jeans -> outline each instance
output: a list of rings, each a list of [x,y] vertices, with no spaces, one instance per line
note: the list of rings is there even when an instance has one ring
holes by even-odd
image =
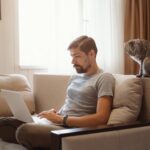
[[[63,129],[63,127],[54,125],[44,125],[32,123],[25,123],[18,120],[13,117],[0,117],[0,138],[4,140],[5,141],[13,143],[18,143],[26,147],[27,149],[32,150],[36,149],[40,150],[44,149],[42,150],[50,149],[52,143],[51,142],[50,130],[56,130]]]

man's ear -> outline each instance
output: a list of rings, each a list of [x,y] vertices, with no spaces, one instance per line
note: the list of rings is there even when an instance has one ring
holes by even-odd
[[[89,53],[89,55],[93,56],[91,57],[96,57],[96,56],[95,52],[92,48]]]

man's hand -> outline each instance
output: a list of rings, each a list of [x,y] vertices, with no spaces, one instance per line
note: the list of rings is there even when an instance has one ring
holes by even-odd
[[[62,124],[63,120],[63,116],[62,116],[56,113],[58,112],[54,109],[51,109],[47,111],[43,111],[37,115],[39,116],[37,117],[44,118],[45,118],[53,122],[58,124]]]

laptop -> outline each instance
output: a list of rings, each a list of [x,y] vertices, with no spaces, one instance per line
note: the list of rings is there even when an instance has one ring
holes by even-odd
[[[31,115],[29,110],[24,100],[24,98],[22,94],[20,92],[16,91],[1,89],[0,90],[0,95],[4,98],[8,105],[14,117],[21,121],[28,123],[34,122],[40,124],[51,124],[53,123],[45,118],[40,118],[36,115]]]

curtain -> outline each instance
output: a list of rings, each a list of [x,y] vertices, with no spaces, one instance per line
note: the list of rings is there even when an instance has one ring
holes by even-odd
[[[98,49],[97,62],[100,67],[106,72],[117,73],[123,73],[124,71],[124,55],[123,51],[124,33],[124,0],[84,0],[83,6],[84,6],[83,10],[84,10],[83,16],[84,22],[84,33],[88,35],[93,37],[96,41],[96,42]]]
[[[125,42],[131,39],[136,38],[140,38],[148,40],[150,40],[150,1],[148,0],[126,0],[125,13],[125,23],[124,36],[124,40]],[[139,65],[132,60],[127,54],[123,54],[125,55],[125,74],[137,74],[139,69]]]
[[[74,70],[71,63],[71,58],[69,53],[67,49],[68,44],[75,38],[80,35],[84,34],[92,37],[95,39],[99,52],[98,51],[97,61],[98,65],[106,72],[119,73],[123,73],[124,69],[124,55],[123,50],[124,34],[124,0],[43,0],[18,0],[18,9],[19,39],[19,65],[28,68],[33,69],[38,67],[43,68],[43,67],[48,68],[48,72],[51,74],[72,74]]]
[[[50,74],[71,74],[73,69],[72,68],[69,52],[67,51],[67,47],[70,42],[76,37],[84,33],[82,27],[83,22],[82,17],[82,1],[80,0],[37,0],[19,0],[18,3],[19,12],[18,10],[19,38],[19,46],[20,64],[18,65],[28,68],[46,68]]]

